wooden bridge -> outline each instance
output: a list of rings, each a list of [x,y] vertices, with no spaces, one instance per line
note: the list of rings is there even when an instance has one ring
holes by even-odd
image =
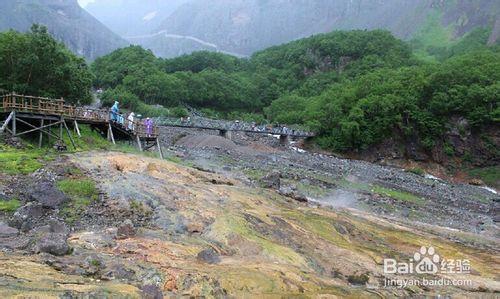
[[[109,109],[94,109],[66,104],[63,99],[54,99],[12,94],[0,96],[2,105],[0,107],[0,133],[6,131],[16,137],[35,132],[39,132],[39,146],[42,146],[44,134],[50,142],[51,137],[55,138],[56,142],[59,146],[64,146],[63,135],[65,131],[76,150],[76,146],[69,127],[70,125],[80,137],[79,124],[89,124],[93,129],[97,129],[111,141],[115,144],[115,138],[127,139],[136,141],[140,151],[148,150],[156,146],[162,157],[161,147],[158,138],[158,126],[147,126],[139,121],[128,121],[125,115],[111,113]]]
[[[69,127],[73,128],[76,133],[80,136],[79,124],[89,124],[92,128],[100,131],[102,135],[106,135],[111,142],[115,143],[115,138],[132,140],[136,142],[140,150],[149,150],[156,146],[162,157],[161,147],[159,141],[159,126],[190,128],[210,130],[218,130],[220,136],[231,138],[231,132],[235,131],[258,134],[268,134],[278,136],[283,144],[287,143],[289,137],[294,138],[305,138],[314,137],[313,133],[280,126],[257,126],[245,123],[215,120],[198,117],[183,119],[164,118],[155,120],[157,125],[147,126],[139,121],[128,121],[126,116],[121,114],[114,114],[108,109],[96,109],[66,104],[63,99],[52,99],[39,97],[11,94],[0,96],[1,101],[0,112],[0,133],[7,131],[16,137],[35,132],[39,132],[39,146],[42,146],[44,134],[50,143],[50,137],[54,138],[59,146],[64,146],[63,136],[65,131],[76,150],[75,143]]]

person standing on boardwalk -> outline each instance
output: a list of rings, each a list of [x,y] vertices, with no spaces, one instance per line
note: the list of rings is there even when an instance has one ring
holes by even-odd
[[[118,120],[119,106],[118,108],[119,102],[117,101],[116,100],[114,104],[111,108],[110,119],[112,121],[116,121]]]
[[[144,121],[144,125],[146,129],[146,131],[147,137],[151,137],[153,128],[153,122],[149,117]]]
[[[134,112],[131,112],[128,117],[127,119],[128,121],[128,128],[129,130],[134,131],[134,119],[135,115]]]

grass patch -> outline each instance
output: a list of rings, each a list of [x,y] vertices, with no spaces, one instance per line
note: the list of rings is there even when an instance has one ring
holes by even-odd
[[[397,200],[415,203],[415,204],[419,205],[423,205],[425,202],[425,200],[419,197],[409,193],[396,190],[390,189],[375,185],[372,190],[374,192],[378,194],[387,196]]]
[[[407,170],[407,171],[415,174],[420,176],[424,176],[425,172],[422,168],[416,167],[412,168],[411,168]]]
[[[67,195],[73,198],[79,197],[82,198],[97,199],[98,195],[98,192],[94,182],[89,179],[76,180],[72,179],[66,179],[58,182],[57,185],[58,188]]]
[[[468,175],[471,177],[480,179],[485,183],[490,186],[494,187],[498,189],[500,188],[500,166],[492,166],[490,167],[478,168],[467,170]]]
[[[364,191],[371,191],[371,188],[370,184],[359,182],[353,182],[345,179],[341,179],[339,183],[339,186],[349,189],[359,190]]]
[[[257,169],[244,169],[243,172],[249,179],[256,181],[261,179],[265,174],[265,172],[261,170]]]
[[[0,211],[3,212],[13,213],[14,212],[19,208],[21,204],[19,200],[15,199],[10,199],[12,200],[4,201],[0,201]]]
[[[70,197],[71,201],[65,204],[61,210],[61,214],[65,219],[65,220],[71,224],[77,221],[82,212],[93,202],[97,200],[99,195],[99,192],[95,185],[94,181],[87,179],[65,179],[57,182],[57,188],[66,194],[66,195]]]
[[[392,198],[396,200],[410,202],[419,205],[423,205],[426,200],[419,197],[410,193],[387,188],[381,186],[375,185],[359,182],[353,182],[343,179],[339,183],[339,185],[345,188],[363,191],[370,192],[385,196]]]
[[[103,150],[110,149],[111,143],[105,138],[97,131],[93,131],[89,125],[81,125],[80,123],[79,127],[82,137],[78,137],[73,131],[72,136],[78,151]],[[75,152],[74,148],[67,134],[64,134],[63,137],[64,142],[70,152]]]
[[[299,181],[296,185],[297,189],[302,192],[309,195],[316,197],[322,197],[327,195],[328,191],[325,189],[321,188],[321,187],[306,183],[300,182]]]
[[[5,173],[10,175],[21,174],[29,174],[37,170],[43,166],[42,160],[48,158],[47,152],[41,150],[29,149],[25,149],[21,150],[12,148],[7,146],[0,146],[0,172]]]
[[[168,161],[178,164],[181,164],[182,163],[182,159],[176,156],[167,156],[165,159]]]

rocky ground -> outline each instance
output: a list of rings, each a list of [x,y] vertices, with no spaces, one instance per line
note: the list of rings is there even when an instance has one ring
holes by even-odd
[[[242,135],[234,136],[234,142],[215,136],[191,136],[186,132],[179,136],[169,137],[164,161],[142,155],[113,152],[88,152],[58,156],[43,160],[41,169],[25,174],[0,174],[0,201],[19,199],[20,206],[2,213],[0,220],[0,297],[54,297],[73,298],[132,297],[157,298],[182,295],[215,297],[292,296],[317,297],[376,297],[445,295],[464,297],[496,296],[500,290],[498,250],[498,195],[481,187],[451,183],[393,168],[304,152],[294,144],[281,148],[277,139]],[[447,278],[471,280],[470,286],[408,286],[404,288],[384,287],[384,280],[402,276],[383,273],[383,258],[409,259],[422,246],[433,246],[442,257],[471,260],[471,274],[410,274],[407,278]]]
[[[250,134],[239,134],[233,142],[216,136],[206,135],[201,136],[189,135],[178,140],[170,148],[180,157],[203,169],[247,179],[251,185],[275,189],[281,194],[318,203],[325,206],[356,208],[389,218],[401,219],[453,228],[497,237],[497,225],[500,220],[499,205],[500,197],[494,189],[483,186],[475,186],[468,184],[454,184],[425,173],[416,174],[397,167],[382,166],[367,162],[340,158],[322,154],[308,152],[301,149],[299,143],[281,146],[275,138],[266,139]]]

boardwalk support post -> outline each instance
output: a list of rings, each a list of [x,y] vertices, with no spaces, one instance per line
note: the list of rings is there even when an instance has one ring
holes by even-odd
[[[79,128],[78,123],[75,119],[74,121],[74,124],[75,130],[79,138],[80,136],[81,138],[81,134]]]
[[[139,150],[142,152],[143,151],[140,138],[139,135],[136,135],[136,139],[138,144]]]
[[[232,136],[232,132],[229,130],[223,129],[219,129],[219,136],[223,137],[227,139],[231,140]]]
[[[59,138],[62,142],[63,138],[63,122],[64,120],[62,116],[61,116],[59,124]]]
[[[17,122],[16,115],[16,111],[13,111],[12,124],[12,135],[15,136],[17,135],[17,131],[16,122]]]
[[[43,132],[44,131],[40,130],[39,135],[39,148],[43,147],[42,146],[43,138]],[[44,126],[44,119],[41,120],[41,126],[39,127],[43,128]]]
[[[287,145],[289,140],[288,135],[280,135],[279,141],[280,139],[280,145]]]
[[[70,140],[75,150],[77,149],[76,145],[72,137],[69,129],[64,119],[62,120],[67,133]]]
[[[0,132],[2,132],[6,130],[9,130],[7,131],[11,132],[8,128],[8,124],[9,124],[13,117],[15,112],[13,111],[12,111],[7,118],[5,122],[1,128],[0,127]]]
[[[109,123],[108,126],[108,140],[111,140],[114,145],[116,144],[115,141],[112,129],[111,123]]]
[[[17,136],[19,136],[24,135],[29,133],[42,130],[43,131],[47,134],[52,135],[57,138],[59,139],[59,136],[58,136],[50,131],[51,130],[47,131],[43,129],[60,124],[61,122],[59,121],[55,123],[51,123],[42,127],[37,127],[19,118],[17,118],[17,121],[26,125],[34,129],[31,129],[17,134]]]
[[[157,147],[160,155],[160,157],[163,161],[163,156],[162,151],[159,140],[160,139],[156,138]]]

